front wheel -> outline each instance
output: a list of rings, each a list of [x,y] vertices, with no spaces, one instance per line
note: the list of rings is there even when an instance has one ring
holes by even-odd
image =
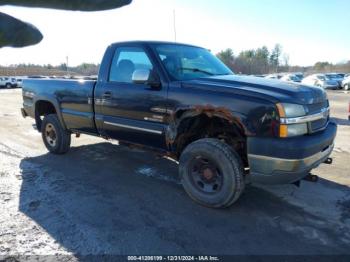
[[[350,87],[349,84],[345,84],[347,85],[344,85],[344,89],[345,91],[349,90]]]
[[[46,147],[51,153],[58,154],[63,154],[69,151],[71,140],[71,134],[66,130],[62,126],[56,114],[51,114],[45,116],[42,122],[41,128],[42,138],[44,143]]]
[[[10,83],[6,83],[5,87],[8,89],[12,87]]]
[[[180,160],[179,171],[182,184],[185,190],[192,199],[200,204],[208,207],[217,208],[227,207],[233,204],[239,197],[244,190],[243,165],[240,157],[229,145],[217,139],[205,138],[196,141],[187,146],[181,155]]]

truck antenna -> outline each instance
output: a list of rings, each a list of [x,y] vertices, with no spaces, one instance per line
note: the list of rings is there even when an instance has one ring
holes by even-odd
[[[66,57],[66,68],[67,76],[69,73],[68,65],[69,59],[68,54]]]
[[[174,8],[173,13],[173,24],[174,34],[174,38],[175,42],[177,42],[177,38],[176,25],[176,12]]]

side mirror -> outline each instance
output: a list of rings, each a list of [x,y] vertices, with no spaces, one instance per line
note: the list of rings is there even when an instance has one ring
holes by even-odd
[[[138,84],[142,84],[149,85],[151,88],[158,89],[161,87],[161,83],[159,77],[153,70],[143,69],[137,69],[139,70],[135,70],[132,76],[132,79],[133,83]]]

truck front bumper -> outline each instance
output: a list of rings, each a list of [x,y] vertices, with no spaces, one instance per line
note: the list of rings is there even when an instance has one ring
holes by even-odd
[[[250,169],[250,181],[253,183],[268,184],[286,184],[295,182],[303,178],[313,169],[327,160],[334,147],[334,140],[336,135],[337,127],[335,123],[330,123],[324,131],[310,135],[298,137],[282,139],[278,138],[258,138],[254,137],[248,138],[248,158]]]

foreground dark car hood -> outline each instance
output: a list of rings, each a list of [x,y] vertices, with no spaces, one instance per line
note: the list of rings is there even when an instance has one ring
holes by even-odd
[[[222,92],[236,93],[240,94],[253,96],[268,99],[274,102],[283,102],[303,104],[310,104],[319,103],[327,99],[326,93],[322,88],[309,86],[293,82],[285,82],[277,80],[249,76],[229,75],[223,76],[216,76],[187,81],[183,82],[183,85],[188,85],[192,87],[201,88]]]

